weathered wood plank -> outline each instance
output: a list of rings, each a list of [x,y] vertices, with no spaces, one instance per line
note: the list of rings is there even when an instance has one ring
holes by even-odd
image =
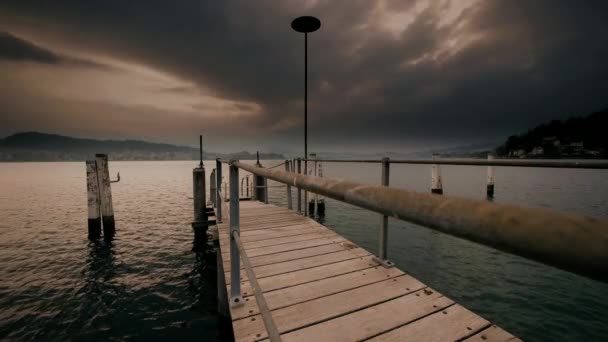
[[[326,244],[337,243],[345,241],[344,237],[337,235],[335,236],[322,237],[314,239],[292,243],[284,244],[273,246],[252,249],[247,251],[249,257],[254,257],[262,255],[272,254],[277,253],[298,249],[302,249]],[[225,254],[229,254],[229,251],[226,251]],[[224,249],[222,252],[224,253]]]
[[[283,341],[314,341],[318,342],[331,341],[358,341],[367,339],[410,322],[437,311],[442,310],[455,302],[427,288],[359,311],[292,332],[281,337]]]
[[[446,341],[456,341],[465,338],[474,334],[490,325],[490,323],[484,319],[459,305],[454,305],[446,309],[438,312],[419,320],[369,340],[372,341],[401,341],[405,340],[418,341],[435,341],[439,342]]]
[[[319,280],[309,283],[293,286],[265,293],[265,298],[270,309],[273,310],[312,300],[318,298],[322,297],[378,282],[404,275],[402,271],[396,268],[376,267]],[[257,305],[255,301],[247,301],[243,307],[235,309],[232,313],[233,320],[253,315],[259,313]]]
[[[259,279],[258,282],[263,292],[271,291],[314,281],[335,276],[373,267],[378,265],[372,260],[372,256],[364,257],[316,267]],[[241,282],[241,289],[243,296],[253,295],[248,282]]]
[[[295,305],[272,311],[272,316],[280,333],[284,333],[319,322],[353,312],[421,289],[425,286],[411,276],[406,275],[321,298]],[[234,332],[237,340],[245,340],[250,341],[262,339],[267,337],[266,331],[259,315],[233,321]]]
[[[303,270],[330,264],[363,257],[371,255],[368,252],[360,248],[325,255],[273,264],[264,266],[254,267],[254,271],[257,279],[259,280],[266,277]],[[241,277],[242,281],[249,280],[246,273],[243,269],[241,272]],[[230,274],[230,270],[225,272],[227,277]],[[226,280],[226,284],[230,284],[230,280]]]
[[[243,241],[243,245],[247,250],[252,249],[284,244],[288,243],[292,243],[309,240],[316,239],[323,237],[338,236],[334,231],[326,230],[321,232],[317,231],[311,233],[292,236],[253,241]],[[224,245],[229,247],[229,240],[227,240],[229,235],[225,234],[225,241]]]
[[[500,328],[495,325],[491,325],[491,326],[484,330],[463,341],[474,342],[515,342],[522,340],[510,334],[504,330]]]
[[[352,248],[350,247],[345,247],[343,243],[338,243],[336,244],[322,245],[308,248],[261,256],[249,258],[253,266],[253,267],[277,263],[291,260],[295,260],[320,255],[324,255],[341,251]],[[229,260],[223,263],[225,269],[230,268]]]

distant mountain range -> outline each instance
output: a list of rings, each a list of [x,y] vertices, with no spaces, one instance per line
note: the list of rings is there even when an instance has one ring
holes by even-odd
[[[105,140],[83,139],[59,135],[36,132],[26,132],[15,134],[0,140],[0,161],[82,161],[92,157],[97,153],[107,153],[111,160],[195,160],[199,159],[199,149],[191,147],[147,142],[138,140]],[[229,158],[248,160],[256,159],[256,155],[245,151],[228,154],[204,151],[204,159]],[[272,153],[260,153],[260,159],[285,159],[283,155]]]

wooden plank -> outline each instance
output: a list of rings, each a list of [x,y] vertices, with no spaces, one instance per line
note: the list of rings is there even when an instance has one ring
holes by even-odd
[[[341,340],[346,341],[361,341],[406,324],[422,317],[443,309],[453,304],[453,301],[430,289],[426,288],[410,294],[343,316],[292,332],[282,336],[282,341],[303,341],[328,342]]]
[[[324,255],[280,263],[273,264],[264,266],[254,267],[254,270],[257,280],[267,277],[311,268],[363,257],[371,255],[362,248],[355,249]],[[241,277],[242,281],[249,280],[246,273],[243,269],[241,272]],[[230,275],[230,270],[225,271],[227,278]],[[227,279],[225,283],[229,284],[231,282]]]
[[[372,341],[401,341],[405,340],[418,341],[456,341],[468,337],[489,326],[489,322],[459,305],[454,305],[446,309],[438,312],[419,320],[369,340]]]
[[[252,257],[289,251],[297,249],[302,249],[322,245],[342,242],[346,240],[342,237],[336,234],[336,236],[322,237],[320,238],[279,245],[248,250],[247,253],[250,258]],[[230,254],[227,250],[225,254]]]
[[[253,241],[243,241],[243,245],[247,250],[278,245],[321,238],[323,237],[338,236],[335,232],[328,230],[323,231],[316,231],[312,233],[298,235],[278,238],[261,240]],[[226,237],[224,245],[227,246],[231,243],[227,240],[228,236],[226,233]]]
[[[348,260],[336,263],[278,275],[259,279],[258,282],[263,292],[271,291],[297,285],[311,282],[322,279],[334,277],[339,275],[357,271],[378,266],[373,260],[371,256]],[[242,296],[248,296],[253,295],[248,282],[242,282],[241,286]]]
[[[273,310],[312,300],[348,290],[404,275],[402,271],[396,268],[385,268],[377,265],[377,267],[349,273],[308,283],[268,292],[265,293],[265,298],[270,309]],[[237,319],[257,314],[259,311],[255,301],[247,301],[244,306],[233,310],[232,313],[232,318]]]
[[[280,333],[284,333],[319,322],[353,312],[378,303],[411,293],[425,286],[411,276],[405,275],[396,278],[373,284],[295,305],[272,311],[272,316]],[[233,321],[234,334],[237,340],[244,340],[251,341],[266,338],[267,334],[260,315]]]
[[[250,242],[284,237],[301,235],[316,232],[325,232],[328,230],[326,228],[316,225],[304,225],[298,229],[292,229],[274,228],[266,230],[258,230],[240,233],[241,239],[244,241]],[[221,235],[222,240],[220,241],[224,244],[226,244],[229,237],[228,232],[222,232]]]
[[[335,243],[337,244],[322,245],[304,249],[296,250],[250,258],[253,267],[277,263],[291,260],[295,260],[320,255],[324,255],[341,251],[346,249],[350,249],[350,247],[346,247],[341,243]],[[229,261],[224,261],[224,270],[231,266],[230,265]]]
[[[515,342],[522,340],[510,334],[504,330],[500,328],[495,325],[491,325],[491,326],[484,330],[463,341],[470,342]]]

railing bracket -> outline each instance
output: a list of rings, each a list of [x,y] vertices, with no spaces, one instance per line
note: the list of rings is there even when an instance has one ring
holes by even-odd
[[[389,260],[383,260],[376,256],[374,256],[373,259],[374,261],[385,268],[391,268],[395,266],[394,263]]]

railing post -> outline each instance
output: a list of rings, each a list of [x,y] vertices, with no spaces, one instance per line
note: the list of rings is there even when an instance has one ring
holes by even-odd
[[[217,194],[216,189],[216,180],[215,182],[216,176],[216,169],[213,169],[210,175],[210,183],[209,181],[210,187],[210,193],[209,191],[210,201],[215,209],[216,206],[216,198]]]
[[[198,167],[193,169],[193,192],[194,220],[192,223],[192,227],[196,229],[203,228],[205,231],[207,228],[206,205],[205,200],[206,202],[205,175],[205,171],[203,167]]]
[[[493,166],[488,166],[487,169],[487,198],[491,199],[494,195],[495,174],[495,171]],[[490,161],[494,160],[494,155],[492,154],[488,154],[487,156],[487,160]]]
[[[249,198],[250,198],[250,181],[249,179],[250,175],[247,175],[246,178],[246,197]]]
[[[287,194],[286,192],[287,197],[287,201],[288,209],[293,209],[292,200],[292,196],[291,185],[287,184]],[[290,160],[286,160],[285,163],[285,171],[288,172],[292,172],[291,167],[291,162]]]
[[[381,221],[379,237],[379,248],[378,255],[376,261],[385,267],[392,267],[393,263],[388,260],[388,255],[387,251],[388,247],[388,215],[381,215]],[[381,181],[381,185],[388,187],[390,178],[390,158],[383,158],[381,163],[382,167]]]
[[[230,193],[230,220],[229,224],[230,228],[230,252],[231,274],[231,306],[234,307],[243,305],[240,288],[241,279],[240,278],[240,254],[234,235],[240,233],[240,224],[239,207],[240,203],[239,192],[239,168],[231,163],[229,169]]]
[[[301,205],[302,203],[301,188],[298,187],[297,192],[297,199],[298,211],[301,215],[302,212],[302,208]],[[297,160],[297,173],[300,174],[301,174],[301,160],[299,157]]]
[[[440,165],[436,164],[432,164],[431,168],[432,172],[432,176],[431,193],[436,194],[443,194]],[[432,158],[434,160],[438,160],[439,158],[439,154],[437,153],[433,153]]]
[[[220,160],[216,158],[216,214],[216,219],[217,223],[221,223],[222,221],[222,200],[218,193],[221,191],[222,175],[222,164]],[[225,198],[226,194],[224,194]]]
[[[264,195],[264,202],[265,204],[269,204],[269,198],[268,183],[268,179],[265,177],[263,177]]]

